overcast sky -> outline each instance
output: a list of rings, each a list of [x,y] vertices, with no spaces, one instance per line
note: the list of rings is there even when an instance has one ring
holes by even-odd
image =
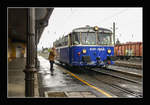
[[[73,30],[71,29],[88,25],[93,26],[97,26],[110,29],[112,30],[111,27],[113,26],[113,22],[117,23],[116,24],[116,39],[119,38],[120,42],[123,43],[131,41],[133,42],[137,42],[142,41],[142,36],[143,38],[142,31],[143,31],[142,28],[142,6],[141,8],[137,7],[139,8],[110,8],[107,7],[103,8],[54,8],[54,10],[49,20],[49,25],[45,28],[38,45],[38,49],[41,49],[43,45],[44,48],[52,46],[54,41],[60,37],[67,34]]]

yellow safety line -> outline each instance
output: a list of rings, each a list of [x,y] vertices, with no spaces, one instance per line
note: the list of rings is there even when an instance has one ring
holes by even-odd
[[[66,72],[76,78],[84,83],[89,86],[95,89],[101,93],[107,96],[108,97],[113,97],[111,95],[96,87],[92,85],[81,79],[74,74],[68,71],[66,71]]]

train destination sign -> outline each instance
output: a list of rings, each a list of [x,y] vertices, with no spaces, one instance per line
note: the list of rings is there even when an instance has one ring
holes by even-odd
[[[101,51],[105,51],[105,49],[103,48],[91,48],[88,50],[92,51],[96,50]]]

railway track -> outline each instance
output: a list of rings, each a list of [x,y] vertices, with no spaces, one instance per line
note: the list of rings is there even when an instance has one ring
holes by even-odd
[[[126,62],[121,63],[116,61],[115,64],[116,66],[120,66],[124,67],[133,68],[141,70],[142,68],[142,64],[129,63],[124,63]]]
[[[121,86],[107,82],[99,79],[98,80],[112,87],[125,93],[128,94],[133,97],[139,98],[143,97],[142,93],[137,92],[129,90],[129,89],[121,87]]]
[[[139,85],[141,86],[142,84],[143,83],[135,80],[130,79],[126,77],[117,76],[117,73],[115,76],[114,73],[111,73],[115,71],[102,70],[100,71],[91,69],[93,70],[91,71],[92,70],[88,70],[88,73],[85,74],[91,74],[92,71],[100,73],[104,75],[110,76],[108,81],[107,79],[105,80],[100,77],[102,76],[92,76],[93,79],[97,79],[96,80],[101,82],[109,86],[110,87],[111,87],[117,90],[121,93],[126,94],[131,97],[138,98],[144,97],[143,96],[142,92],[136,91],[133,89],[132,90],[125,87],[123,87],[118,84],[117,85],[117,81],[116,83],[113,82],[112,84],[112,79],[116,78],[114,79],[119,79],[119,81],[124,81],[132,83],[132,85],[136,85],[140,86]],[[58,62],[57,64],[63,67],[68,69],[69,68],[63,65],[60,65]]]
[[[114,73],[111,73],[115,71],[101,70],[99,71],[95,69],[91,69],[94,71],[108,76],[113,77],[113,78],[108,78],[110,79],[108,80],[104,80],[97,77],[92,77],[104,83],[105,84],[109,85],[110,86],[123,92],[130,95],[131,96],[139,98],[143,97],[142,93],[140,92],[139,92],[125,88],[125,87],[120,86],[116,83],[109,82],[113,80],[111,79],[115,78],[118,79],[116,78],[121,79],[123,79],[121,80],[127,81],[131,83],[135,83],[133,85],[137,84],[135,85],[139,84],[137,85],[142,85],[142,82],[134,80],[127,78],[127,75],[126,77],[118,76],[116,72],[115,76]]]
[[[102,78],[100,77],[102,76],[94,77],[96,76],[91,77],[94,79],[95,78],[96,80],[101,82],[109,86],[110,87],[114,88],[115,89],[119,91],[117,92],[123,92],[121,93],[127,94],[132,97],[140,98],[143,97],[142,91],[136,91],[133,89],[129,89],[125,87],[119,85],[116,83],[112,82],[111,83],[112,79],[120,80],[118,81],[128,82],[127,84],[129,83],[130,84],[131,82],[132,86],[136,85],[138,87],[142,87],[142,76],[131,75],[127,73],[118,72],[112,69],[107,69],[101,68],[103,69],[99,70],[97,68],[95,69],[89,70],[85,70],[89,72],[87,73],[86,71],[86,74],[90,74],[92,71],[97,72],[103,75],[106,75],[106,77],[109,77],[109,80]],[[60,63],[56,62],[54,63],[65,68],[69,69],[69,67],[64,66],[66,65],[61,65]],[[118,96],[120,96],[119,94]]]
[[[136,83],[141,85],[142,83],[142,78],[135,75],[134,76],[126,73],[125,74],[121,72],[116,71],[112,69],[99,69],[101,70],[95,69],[91,69],[94,71],[98,72],[102,74],[108,75],[113,77],[125,80],[131,82]]]
[[[132,68],[125,67],[113,65],[110,65],[107,70],[115,71],[120,72],[124,74],[130,75],[136,77],[142,78],[143,77],[142,72],[142,70],[140,70]]]

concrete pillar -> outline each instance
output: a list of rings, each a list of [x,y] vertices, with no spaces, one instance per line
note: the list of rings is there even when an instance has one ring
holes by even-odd
[[[27,48],[26,67],[24,71],[25,73],[25,96],[28,97],[34,97],[34,82],[35,78],[34,77],[34,73],[36,72],[35,63],[35,8],[29,8],[28,11],[28,25],[27,23],[28,28],[27,41]]]

